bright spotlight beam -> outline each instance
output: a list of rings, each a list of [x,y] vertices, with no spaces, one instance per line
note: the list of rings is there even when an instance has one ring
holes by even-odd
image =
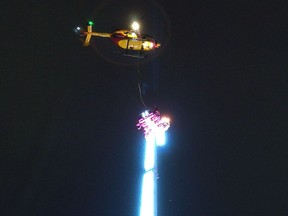
[[[143,177],[142,190],[141,201],[140,212],[140,216],[154,216],[154,210],[155,212],[154,203],[155,203],[153,198],[154,196],[154,173],[153,171],[149,171],[145,173]]]
[[[163,117],[162,119],[158,110],[148,110],[142,113],[137,125],[138,129],[143,129],[146,141],[145,146],[144,169],[144,173],[143,177],[141,199],[140,212],[140,216],[157,216],[157,186],[156,182],[157,174],[157,156],[156,154],[157,150],[157,146],[161,146],[165,144],[165,132],[170,126],[170,119]]]

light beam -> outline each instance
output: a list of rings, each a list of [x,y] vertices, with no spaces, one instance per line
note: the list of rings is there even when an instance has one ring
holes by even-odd
[[[138,129],[143,129],[146,141],[145,146],[144,169],[144,173],[143,177],[141,199],[140,212],[140,216],[157,216],[157,187],[156,183],[157,169],[157,156],[156,154],[157,150],[157,146],[163,146],[166,140],[165,137],[165,132],[170,126],[170,120],[167,118],[161,118],[159,110],[148,110],[142,113],[137,125]]]

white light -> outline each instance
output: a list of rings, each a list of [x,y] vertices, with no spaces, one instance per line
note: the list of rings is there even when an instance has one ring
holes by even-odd
[[[170,119],[167,117],[162,117],[161,120],[163,122],[170,122]]]
[[[145,171],[148,171],[154,168],[155,162],[155,137],[154,135],[150,135],[146,137],[146,143],[145,156],[144,167]]]
[[[150,112],[146,110],[146,111],[141,114],[143,117],[139,120],[137,125],[138,129],[143,129],[145,136],[146,141],[145,146],[144,170],[145,170],[143,178],[142,187],[141,199],[140,212],[140,216],[157,216],[157,189],[156,185],[157,185],[156,181],[157,163],[156,158],[157,150],[157,146],[161,146],[165,144],[166,139],[166,135],[165,131],[170,127],[170,122],[169,118],[161,118],[160,113],[156,111],[154,112]]]
[[[166,135],[165,131],[161,130],[159,130],[159,131],[156,135],[156,140],[157,146],[164,146],[166,142]]]
[[[141,202],[140,211],[140,216],[154,216],[154,177],[154,173],[153,171],[149,171],[145,173],[143,177],[142,190]]]
[[[138,23],[134,21],[131,26],[133,30],[138,31],[140,27],[139,23]]]

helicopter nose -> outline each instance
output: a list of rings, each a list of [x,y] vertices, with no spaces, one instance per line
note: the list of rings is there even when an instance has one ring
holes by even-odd
[[[162,45],[158,42],[155,42],[155,47],[158,48]]]

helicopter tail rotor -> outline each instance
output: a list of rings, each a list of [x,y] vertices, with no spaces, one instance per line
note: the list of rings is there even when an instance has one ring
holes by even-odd
[[[91,36],[104,37],[111,37],[111,34],[110,33],[106,33],[94,32],[92,30],[92,25],[95,24],[91,21],[88,21],[87,26],[87,32],[84,32],[84,35],[86,35],[86,38],[83,44],[85,46],[89,46],[90,42]]]
[[[92,35],[92,27],[93,23],[92,21],[88,21],[87,26],[87,32],[85,32],[86,38],[83,44],[85,46],[89,46],[91,37]]]

